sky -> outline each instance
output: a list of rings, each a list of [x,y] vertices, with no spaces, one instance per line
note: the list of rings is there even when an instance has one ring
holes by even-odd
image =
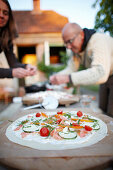
[[[82,28],[94,28],[95,18],[96,14],[98,10],[98,6],[97,8],[92,8],[92,6],[95,1],[96,0],[40,0],[40,6],[41,10],[53,10],[58,13],[64,16],[68,17],[70,23],[71,22],[75,22],[79,24]],[[12,9],[15,10],[32,10],[33,8],[33,0],[8,0],[10,4]]]

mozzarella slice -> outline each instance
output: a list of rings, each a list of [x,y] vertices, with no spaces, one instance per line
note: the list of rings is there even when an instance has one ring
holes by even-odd
[[[31,133],[36,131],[40,131],[39,130],[40,127],[33,124],[26,124],[28,125],[24,125],[23,128],[22,128],[24,132]]]
[[[70,133],[71,132],[74,132],[76,130],[73,128],[69,128]]]
[[[100,129],[100,125],[98,124],[96,124],[93,128],[92,126],[93,130],[99,130]]]
[[[63,133],[69,133],[68,127],[66,127],[63,129]]]
[[[65,139],[73,139],[77,137],[77,133],[75,132],[63,133],[65,132],[59,132],[59,136]]]

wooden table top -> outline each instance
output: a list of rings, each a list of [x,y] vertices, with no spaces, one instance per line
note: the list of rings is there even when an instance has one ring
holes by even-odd
[[[113,161],[113,118],[107,116],[101,113],[95,112],[97,113],[95,113],[89,109],[83,108],[84,109],[78,108],[63,108],[63,110],[80,110],[95,116],[96,117],[101,119],[107,124],[108,130],[108,135],[103,139],[97,143],[90,146],[81,148],[64,150],[40,150],[34,149],[16,144],[8,140],[6,136],[5,137],[5,132],[7,128],[11,123],[7,121],[0,125],[0,163],[13,168],[22,169],[26,169],[53,170],[62,169],[69,170],[99,168],[108,167]],[[30,113],[37,112],[39,111],[38,109],[33,109],[35,110],[29,110],[20,112],[13,117],[12,116],[11,120],[15,120],[20,117]],[[61,110],[61,107],[60,109],[56,109],[56,111]],[[44,109],[40,110],[40,111],[46,111]]]

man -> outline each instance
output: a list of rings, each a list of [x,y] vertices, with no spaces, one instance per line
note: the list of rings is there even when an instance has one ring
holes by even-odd
[[[66,69],[57,74],[50,77],[50,80],[52,84],[59,84],[71,82],[74,86],[83,85],[97,84],[101,84],[100,87],[100,94],[99,105],[102,110],[108,114],[112,116],[113,116],[113,38],[104,34],[100,33],[97,33],[93,30],[86,29],[82,29],[78,24],[74,23],[67,23],[64,27],[62,31],[62,35],[64,42],[64,43],[68,49],[71,49],[74,54],[74,56],[70,61]],[[76,72],[79,67],[80,64],[84,64],[84,65],[87,69],[80,71]]]

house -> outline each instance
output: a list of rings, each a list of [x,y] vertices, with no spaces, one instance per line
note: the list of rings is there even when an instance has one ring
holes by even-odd
[[[41,10],[40,7],[40,0],[33,0],[33,10],[31,11],[13,11],[14,18],[16,22],[19,35],[19,36],[14,43],[14,48],[16,55],[21,62],[26,63],[36,64],[41,61],[43,60],[43,56],[44,56],[46,65],[58,63],[60,63],[60,51],[65,51],[66,49],[63,45],[63,41],[61,35],[61,31],[65,24],[68,22],[68,18],[59,14],[54,11],[50,10]],[[36,81],[40,81],[40,77],[38,76],[39,74],[36,77],[35,75]]]
[[[40,0],[33,0],[33,10],[31,11],[13,11],[13,15],[16,23],[19,36],[14,42],[14,51],[16,55],[19,60],[20,61],[24,63],[30,63],[35,65],[39,62],[43,60],[43,56],[44,56],[46,65],[60,63],[60,51],[66,51],[66,48],[64,47],[61,35],[61,31],[64,26],[68,21],[68,18],[59,14],[54,11],[50,10],[41,10],[40,7]],[[12,79],[0,79],[0,87],[6,89],[6,94],[8,93],[9,94],[16,91],[17,93],[21,88],[19,87],[24,85],[24,82],[27,85],[35,83],[38,81],[42,81],[46,80],[44,74],[39,71],[38,70],[37,75],[30,77],[25,78],[23,84],[21,79],[14,78]],[[0,56],[0,67],[5,68],[9,67],[3,53],[1,53]],[[9,87],[8,89],[5,87]]]

